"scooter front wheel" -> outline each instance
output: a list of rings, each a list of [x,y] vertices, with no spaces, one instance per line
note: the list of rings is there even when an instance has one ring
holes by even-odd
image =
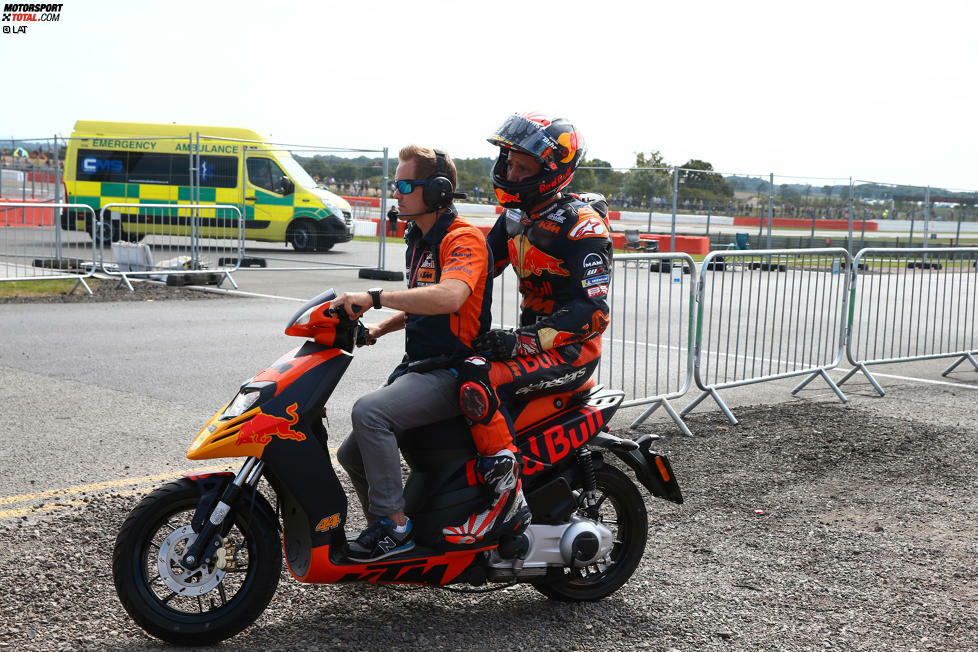
[[[256,492],[242,493],[228,516],[232,524],[220,548],[210,562],[188,571],[178,561],[197,537],[190,524],[201,497],[198,486],[187,478],[163,486],[144,498],[131,512],[119,532],[113,555],[113,576],[118,596],[129,615],[149,634],[176,645],[197,646],[212,644],[233,636],[254,622],[269,603],[276,589],[281,570],[282,552],[274,514],[266,499]]]

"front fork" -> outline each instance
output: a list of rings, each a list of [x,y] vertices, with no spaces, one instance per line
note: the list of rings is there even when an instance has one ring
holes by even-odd
[[[183,567],[189,570],[195,569],[203,563],[209,563],[213,560],[212,555],[216,555],[218,550],[222,545],[220,533],[224,522],[231,509],[244,487],[254,488],[260,477],[265,462],[255,457],[248,457],[232,482],[226,486],[221,497],[202,526],[195,541],[188,547],[180,562]]]

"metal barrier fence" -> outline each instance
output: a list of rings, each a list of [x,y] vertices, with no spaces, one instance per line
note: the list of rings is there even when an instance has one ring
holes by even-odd
[[[693,312],[697,275],[696,264],[689,254],[675,253],[615,255],[614,278],[608,299],[611,310],[610,323],[603,336],[601,362],[595,376],[597,381],[625,391],[626,398],[621,407],[650,405],[630,426],[636,427],[662,406],[684,434],[692,434],[669,401],[686,394],[692,383],[693,363],[691,344],[694,330]]]
[[[69,294],[80,284],[91,295],[91,290],[85,280],[93,275],[97,265],[95,248],[89,235],[84,232],[69,233],[61,229],[62,214],[69,209],[76,212],[85,223],[93,226],[96,222],[95,212],[89,206],[63,203],[0,202],[0,281],[14,281],[68,279],[77,279]]]
[[[692,434],[669,401],[684,395],[692,383],[691,339],[694,325],[692,307],[697,275],[695,261],[687,254],[615,254],[613,270],[614,275],[608,298],[611,315],[610,323],[602,338],[602,357],[594,376],[597,382],[625,391],[626,398],[621,407],[648,405],[648,409],[633,422],[633,427],[640,424],[661,406],[685,434]],[[520,310],[519,282],[510,266],[493,281],[493,327],[515,328],[518,323]]]
[[[696,296],[697,308],[694,378],[702,393],[680,413],[685,416],[708,396],[713,398],[732,424],[738,423],[717,392],[723,389],[802,375],[807,377],[792,390],[793,394],[820,375],[844,403],[848,399],[825,372],[841,363],[845,343],[845,320],[848,297],[848,276],[845,272],[852,260],[844,249],[828,248],[798,251],[774,250],[711,252],[704,260]]]
[[[4,197],[14,200],[50,201],[55,198],[60,177],[60,171],[56,166],[56,161],[39,163],[35,161],[15,159],[11,162],[6,162],[0,165],[0,197]]]
[[[976,325],[978,309],[978,248],[868,249],[860,251],[853,261],[851,307],[849,315],[846,355],[853,368],[837,384],[842,385],[858,371],[862,372],[881,396],[885,393],[868,369],[868,365],[942,358],[958,358],[941,374],[945,376],[967,359],[978,371]]]
[[[176,277],[205,272],[219,274],[218,286],[226,279],[237,289],[231,274],[241,266],[243,252],[244,228],[241,212],[236,206],[208,204],[162,204],[110,203],[102,208],[95,231],[98,244],[98,262],[100,270],[111,276],[117,276],[132,290],[128,277]]]

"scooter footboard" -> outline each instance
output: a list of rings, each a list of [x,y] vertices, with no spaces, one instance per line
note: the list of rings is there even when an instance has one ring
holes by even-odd
[[[437,549],[444,548],[444,538],[441,533],[442,528],[460,524],[471,515],[484,509],[488,503],[488,494],[484,486],[478,482],[473,471],[469,472],[469,463],[458,463],[453,470],[438,472],[414,472],[405,485],[405,512],[411,517],[416,539],[420,544]]]

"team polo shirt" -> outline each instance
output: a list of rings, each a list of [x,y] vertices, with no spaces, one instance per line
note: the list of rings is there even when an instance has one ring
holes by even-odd
[[[425,315],[407,314],[405,351],[410,362],[442,355],[462,355],[470,353],[472,339],[489,329],[492,292],[492,261],[488,246],[482,232],[458,216],[453,206],[442,213],[429,231],[424,236],[416,225],[412,225],[405,236],[408,246],[406,254],[407,283],[409,288],[434,285],[445,279],[458,279],[468,286],[471,293],[458,311],[445,315]]]

